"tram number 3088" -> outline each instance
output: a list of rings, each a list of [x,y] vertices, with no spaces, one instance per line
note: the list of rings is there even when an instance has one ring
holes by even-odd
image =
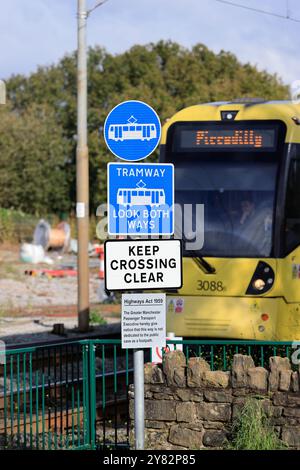
[[[226,287],[224,286],[222,281],[208,281],[198,280],[197,283],[197,290],[204,291],[212,291],[212,292],[216,291],[221,292],[226,290]]]

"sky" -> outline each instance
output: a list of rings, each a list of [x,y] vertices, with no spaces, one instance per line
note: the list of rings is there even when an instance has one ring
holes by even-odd
[[[295,22],[238,8],[212,0],[108,0],[105,4],[93,11],[88,19],[88,46],[102,45],[111,53],[121,53],[136,44],[145,44],[163,39],[175,41],[188,48],[198,43],[203,43],[217,53],[222,49],[234,53],[242,63],[249,62],[272,73],[276,73],[288,84],[300,79],[300,22]],[[13,74],[28,74],[35,71],[38,66],[49,65],[57,62],[61,57],[75,49],[77,41],[76,21],[77,0],[0,0],[1,9],[0,22],[0,78],[6,79]],[[281,15],[286,15],[288,5],[289,15],[300,20],[300,0],[232,0],[233,2],[266,10]],[[93,7],[99,0],[86,0],[88,9]]]

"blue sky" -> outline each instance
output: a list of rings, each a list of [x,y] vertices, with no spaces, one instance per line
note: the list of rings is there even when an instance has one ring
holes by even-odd
[[[144,44],[162,39],[170,39],[188,47],[201,42],[216,52],[224,49],[235,53],[242,62],[249,62],[269,71],[278,73],[287,84],[300,79],[300,23],[285,20],[232,7],[213,0],[109,0],[105,4],[93,12],[88,21],[88,45],[103,45],[109,52],[116,53],[122,52],[135,44]],[[2,0],[0,22],[0,78],[7,78],[12,74],[33,72],[40,65],[48,65],[56,62],[66,53],[73,51],[76,47],[76,18],[77,0]],[[276,13],[285,15],[287,0],[232,0],[248,6],[260,8]],[[300,0],[288,0],[290,14],[300,20]],[[92,7],[98,0],[87,0],[88,7]]]

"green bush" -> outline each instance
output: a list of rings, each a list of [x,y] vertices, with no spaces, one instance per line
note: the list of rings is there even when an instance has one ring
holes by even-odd
[[[102,325],[106,325],[107,323],[107,322],[97,311],[93,310],[92,310],[90,312],[90,323],[93,324]]]
[[[40,217],[26,214],[21,211],[17,211],[13,210],[0,208],[0,242],[6,241],[19,243],[25,241],[31,241],[33,236],[34,229]]]
[[[60,220],[59,216],[52,214],[44,214],[40,216],[38,215],[27,214],[20,210],[6,209],[0,207],[0,243],[7,242],[15,243],[32,242],[34,230],[39,220],[43,218],[49,222],[53,228]],[[96,226],[98,222],[97,218],[91,215],[89,229],[90,241],[96,240]],[[76,219],[75,217],[65,217],[66,221],[70,224],[71,230],[71,238],[77,238]]]

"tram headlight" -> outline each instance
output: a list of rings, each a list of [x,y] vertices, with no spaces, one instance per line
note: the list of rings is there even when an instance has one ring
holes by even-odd
[[[273,268],[267,263],[263,261],[259,261],[253,274],[247,289],[246,295],[260,295],[265,293],[273,287],[275,279],[275,274]]]
[[[262,279],[257,279],[253,282],[253,286],[256,290],[260,291],[263,290],[266,284],[264,280]]]
[[[221,113],[221,119],[224,121],[230,121],[234,120],[239,111],[237,110],[222,110]]]

